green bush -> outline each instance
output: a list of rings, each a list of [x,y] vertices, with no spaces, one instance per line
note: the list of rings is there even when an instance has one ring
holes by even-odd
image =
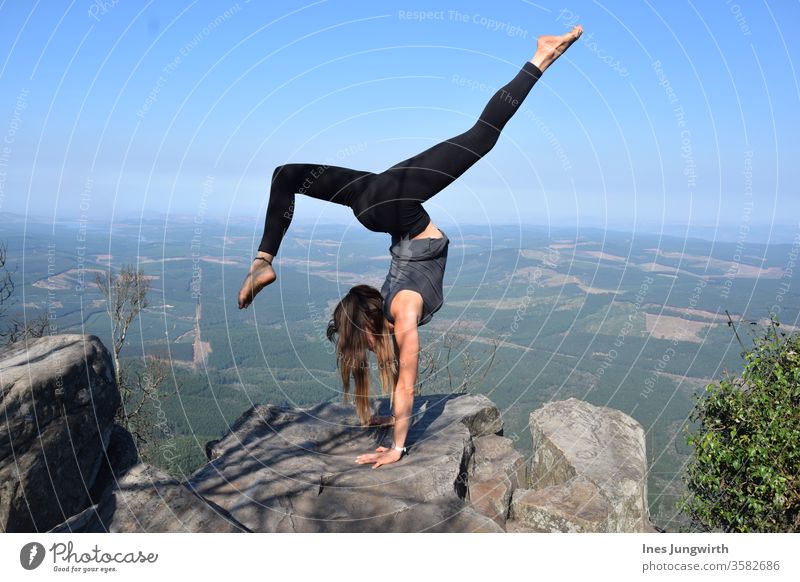
[[[694,527],[702,531],[747,532],[790,532],[800,530],[800,334],[791,335],[778,331],[779,323],[773,318],[763,337],[754,339],[754,349],[742,352],[746,363],[741,376],[728,376],[717,383],[708,384],[702,396],[695,395],[695,408],[689,419],[699,424],[694,432],[689,432],[686,440],[695,453],[685,469],[684,478],[688,491],[678,504],[689,516]]]

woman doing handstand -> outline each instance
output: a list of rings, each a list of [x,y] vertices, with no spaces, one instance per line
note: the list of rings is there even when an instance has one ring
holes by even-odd
[[[465,132],[432,147],[377,174],[343,167],[313,164],[287,164],[277,167],[273,173],[264,231],[257,255],[239,292],[239,308],[247,308],[258,292],[277,278],[271,263],[292,220],[296,193],[348,206],[352,209],[357,220],[369,230],[392,234],[390,271],[380,291],[368,285],[356,285],[337,303],[327,329],[328,339],[337,344],[337,366],[340,370],[347,399],[351,375],[355,382],[355,406],[363,426],[378,424],[393,424],[394,440],[392,448],[378,447],[376,452],[357,456],[357,463],[374,463],[373,468],[399,460],[405,451],[404,446],[410,425],[419,354],[418,327],[428,322],[443,303],[442,285],[449,241],[447,235],[434,224],[421,204],[450,184],[492,149],[502,130],[542,74],[582,33],[582,26],[578,25],[562,36],[539,36],[535,56],[525,63],[515,77],[492,96],[475,124]],[[394,414],[389,417],[372,417],[369,397],[368,362],[367,350],[373,351],[378,361],[384,395],[388,391]]]

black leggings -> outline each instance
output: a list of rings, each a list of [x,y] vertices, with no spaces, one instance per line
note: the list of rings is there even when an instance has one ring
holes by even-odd
[[[421,204],[450,184],[492,149],[504,127],[542,74],[536,65],[527,61],[513,79],[492,96],[474,126],[465,132],[430,148],[377,174],[343,167],[315,164],[286,164],[277,167],[273,174],[263,237],[258,250],[275,256],[292,219],[296,192],[350,207],[358,221],[371,231],[388,233],[394,236],[413,238],[422,232],[430,222],[430,217]]]

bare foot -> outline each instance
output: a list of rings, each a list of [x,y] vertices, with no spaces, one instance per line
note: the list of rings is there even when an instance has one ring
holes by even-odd
[[[564,35],[554,36],[539,36],[537,40],[537,50],[531,62],[543,71],[548,67],[573,43],[580,37],[583,31],[582,26],[579,24],[574,26],[572,30]]]
[[[261,258],[257,258],[253,262],[240,290],[238,300],[240,309],[248,307],[255,297],[263,288],[276,280],[276,275],[271,263]]]

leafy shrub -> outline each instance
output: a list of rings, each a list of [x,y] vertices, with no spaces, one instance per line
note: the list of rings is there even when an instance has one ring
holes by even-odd
[[[778,331],[779,323],[773,318],[763,337],[754,339],[754,349],[742,352],[746,363],[741,377],[729,376],[706,387],[704,396],[695,395],[695,408],[689,419],[700,424],[698,428],[687,436],[687,442],[695,451],[683,475],[689,492],[678,502],[691,518],[693,526],[703,531],[750,532],[787,532],[800,530],[800,334],[789,335]]]

